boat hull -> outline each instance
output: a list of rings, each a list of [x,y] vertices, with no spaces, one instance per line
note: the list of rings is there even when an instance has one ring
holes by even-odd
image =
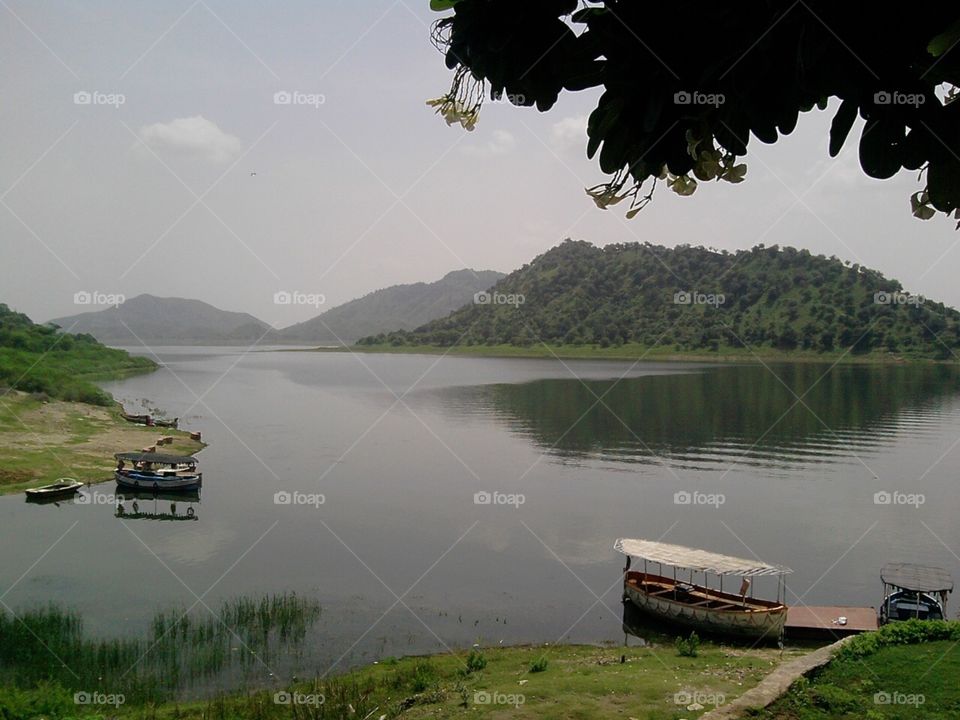
[[[678,625],[714,634],[758,638],[779,638],[783,631],[787,615],[787,607],[781,604],[751,601],[752,607],[748,609],[718,609],[699,607],[675,600],[671,594],[655,594],[647,591],[634,573],[629,573],[624,584],[624,599],[628,600],[643,612]],[[722,596],[717,593],[710,594],[719,599],[735,596]]]
[[[31,500],[54,499],[62,499],[73,495],[84,485],[76,480],[70,483],[58,483],[37,488],[33,488],[25,490],[26,497]]]
[[[134,471],[115,471],[115,479],[118,485],[124,488],[161,492],[175,492],[194,491],[202,487],[202,473],[179,477],[162,477]]]
[[[882,624],[912,619],[927,620],[940,620],[944,618],[943,606],[933,595],[923,592],[915,592],[904,590],[899,590],[892,593],[885,598],[880,611],[880,620]]]

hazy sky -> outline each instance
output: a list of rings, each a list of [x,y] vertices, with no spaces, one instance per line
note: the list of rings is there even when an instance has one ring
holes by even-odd
[[[751,139],[744,184],[703,184],[692,198],[680,198],[661,187],[652,205],[629,222],[619,209],[597,210],[582,189],[604,179],[595,164],[585,159],[585,121],[598,93],[566,94],[549,114],[488,102],[475,133],[448,126],[423,103],[448,89],[451,75],[429,40],[429,0],[384,0],[263,3],[214,0],[147,2],[0,0],[0,282],[0,300],[40,321],[89,309],[73,303],[78,291],[193,297],[283,326],[315,315],[314,307],[275,305],[272,296],[281,290],[325,295],[327,308],[386,285],[435,279],[460,266],[511,271],[568,236],[600,244],[635,241],[700,244],[733,250],[761,243],[793,245],[877,268],[912,291],[959,307],[960,233],[942,216],[924,223],[910,218],[908,198],[918,187],[913,172],[882,182],[868,179],[857,169],[856,128],[839,159],[827,156],[827,131],[833,111],[807,113],[793,135],[770,147]],[[291,104],[275,104],[274,94],[283,91],[300,93]]]

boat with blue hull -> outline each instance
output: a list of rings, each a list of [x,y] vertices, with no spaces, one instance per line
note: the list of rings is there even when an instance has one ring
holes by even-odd
[[[202,473],[197,471],[198,460],[191,456],[181,456],[158,453],[116,453],[117,467],[115,473],[115,479],[118,485],[125,488],[148,490],[160,492],[173,492],[194,491],[202,487]]]

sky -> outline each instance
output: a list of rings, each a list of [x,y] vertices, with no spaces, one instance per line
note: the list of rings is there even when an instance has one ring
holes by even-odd
[[[144,293],[201,299],[223,309],[244,311],[282,327],[384,286],[437,279],[462,267],[512,271],[568,237],[601,244],[641,241],[671,246],[684,243],[733,250],[773,244],[791,245],[875,268],[925,297],[959,307],[960,234],[946,217],[921,222],[909,216],[909,195],[919,189],[916,173],[903,172],[889,181],[871,180],[858,169],[856,126],[839,158],[828,158],[827,133],[835,106],[803,115],[794,133],[771,146],[750,139],[745,183],[704,183],[692,197],[681,198],[660,187],[651,206],[629,221],[620,209],[598,210],[583,189],[605,180],[596,163],[585,159],[585,122],[600,92],[565,93],[550,113],[487,102],[474,133],[448,126],[424,102],[447,91],[452,76],[429,39],[429,0],[328,0],[274,3],[216,0],[119,1],[76,0],[0,0],[0,261],[0,301],[40,321],[97,308],[76,302],[85,292],[97,302]],[[280,291],[313,298],[310,304],[276,304]]]

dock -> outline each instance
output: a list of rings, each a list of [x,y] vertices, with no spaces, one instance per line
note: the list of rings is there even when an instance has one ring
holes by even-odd
[[[872,607],[828,606],[789,606],[784,632],[788,638],[805,639],[840,638],[864,632],[877,630],[878,626],[877,610]],[[847,619],[843,625],[838,620],[842,617]]]

